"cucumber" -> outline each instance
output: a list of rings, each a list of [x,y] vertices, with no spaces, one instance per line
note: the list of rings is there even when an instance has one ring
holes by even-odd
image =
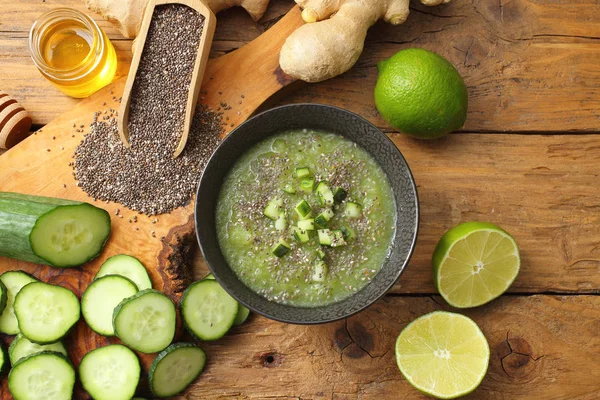
[[[246,307],[240,304],[239,303],[239,308],[233,325],[236,326],[243,324],[247,319],[250,313],[250,310]]]
[[[8,289],[0,279],[0,315],[3,313],[7,305],[8,297]]]
[[[347,241],[351,241],[356,239],[358,237],[356,231],[352,228],[348,226],[343,226],[339,229],[342,231],[344,239]]]
[[[207,275],[202,279],[212,280],[215,280],[215,278],[213,274],[212,273],[210,273]]]
[[[300,220],[297,224],[298,228],[303,229],[301,230],[311,231],[315,229],[315,220],[311,218],[311,219]]]
[[[106,275],[120,275],[129,279],[136,284],[139,290],[143,290],[152,288],[152,284],[147,271],[143,264],[136,258],[125,254],[121,254],[110,257],[103,263],[94,279],[97,279]]]
[[[147,289],[123,300],[113,311],[113,326],[117,337],[127,345],[135,350],[145,353],[153,353],[158,352],[166,348],[174,338],[176,326],[176,312],[174,304],[167,296],[160,292],[152,289]]]
[[[344,238],[344,235],[342,231],[342,230],[337,229],[339,230],[335,230],[331,231],[332,239],[332,241],[330,245],[332,247],[337,247],[344,246],[347,244]]]
[[[346,190],[341,187],[337,187],[334,191],[333,194],[334,202],[337,204],[341,203],[342,201],[346,199],[347,195],[347,194]]]
[[[65,356],[67,356],[67,351],[63,343],[59,341],[51,344],[41,345],[32,342],[23,335],[19,333],[12,342],[9,348],[8,352],[11,365],[15,365],[20,359],[27,357],[31,355],[45,351],[51,351],[63,354]]]
[[[63,354],[55,352],[45,351],[27,357],[22,359],[14,365],[8,376],[8,388],[15,400],[68,400],[72,399],[75,380],[75,370],[70,362]]]
[[[305,178],[301,180],[300,186],[300,190],[301,190],[306,193],[312,193],[315,182],[316,181],[312,178]]]
[[[327,181],[320,181],[315,190],[319,204],[322,206],[327,206],[331,207],[334,203],[334,195]]]
[[[291,194],[295,194],[297,192],[295,188],[290,184],[286,184],[282,189],[285,193]]]
[[[26,273],[21,271],[8,271],[0,275],[0,281],[4,284],[7,289],[7,301],[6,306],[0,317],[0,332],[11,335],[19,334],[19,331],[18,323],[14,311],[14,301],[17,294],[21,289],[21,288],[30,283],[37,282],[37,279]]]
[[[335,214],[334,213],[331,209],[324,209],[323,211],[314,218],[315,225],[322,228],[326,227],[329,221],[333,218]]]
[[[124,299],[135,295],[138,291],[137,286],[129,279],[119,275],[106,275],[95,280],[90,284],[82,295],[81,304],[82,314],[89,327],[95,332],[105,336],[114,336],[115,334],[112,323],[113,311]]]
[[[225,335],[234,323],[238,312],[239,306],[238,302],[234,299],[221,287],[217,281],[211,280],[201,280],[193,283],[187,288],[182,297],[181,302],[181,312],[184,324],[190,333],[200,340],[215,340],[220,338]]]
[[[312,213],[312,209],[308,202],[305,200],[301,200],[297,204],[296,203],[295,210],[301,220],[310,218],[310,216]]]
[[[285,240],[281,239],[279,239],[277,243],[275,243],[271,250],[272,254],[277,257],[282,257],[290,251],[290,245]]]
[[[110,216],[106,211],[86,203],[66,200],[11,193],[0,192],[0,255],[40,264],[45,264],[60,268],[77,267],[99,255],[110,234]]]
[[[95,400],[129,400],[134,396],[139,382],[141,369],[139,360],[135,353],[125,346],[118,344],[112,344],[93,350],[84,356],[79,366],[79,375],[82,386]]]
[[[317,259],[314,264],[312,276],[312,281],[315,282],[324,282],[328,271],[328,267],[326,263],[321,259]]]
[[[31,341],[40,344],[47,344],[57,342],[64,337],[80,318],[80,302],[73,292],[65,288],[40,282],[34,282],[28,284],[20,290],[15,299],[14,308],[21,333]]]
[[[275,222],[275,229],[279,231],[284,231],[287,227],[286,213],[284,211],[280,211],[279,214],[278,218]]]
[[[266,217],[274,221],[276,221],[279,217],[279,213],[283,204],[283,200],[281,198],[277,197],[270,200],[264,210],[263,213]]]
[[[9,357],[5,347],[3,343],[0,342],[0,374],[2,375],[8,371],[10,366]]]
[[[310,169],[307,167],[297,167],[295,170],[295,176],[298,178],[306,178],[306,177],[310,176]]]
[[[156,356],[149,369],[149,378],[150,388],[153,394],[158,397],[171,397],[185,390],[200,374],[204,368],[206,361],[206,353],[199,347],[191,343],[177,343],[171,345]]]
[[[307,230],[304,230],[296,226],[292,226],[291,231],[293,236],[297,241],[301,243],[305,243],[309,241],[311,239]]]
[[[347,202],[346,204],[345,211],[344,215],[348,218],[358,218],[361,216],[362,212],[362,207],[360,204],[353,202]]]

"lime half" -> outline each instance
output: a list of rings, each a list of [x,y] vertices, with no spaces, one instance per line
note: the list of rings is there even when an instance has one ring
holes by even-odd
[[[476,389],[485,376],[489,363],[490,352],[488,343],[484,335],[474,321],[460,314],[439,311],[427,314],[410,323],[398,336],[395,349],[397,362],[399,368],[406,380],[419,390],[429,395],[442,399],[451,399],[465,395]]]
[[[496,298],[506,291],[518,275],[520,264],[519,250],[515,241],[508,233],[492,223],[480,222],[468,222],[457,225],[444,234],[437,245],[432,260],[435,284],[440,294],[450,305],[460,308],[475,307],[486,303]]]

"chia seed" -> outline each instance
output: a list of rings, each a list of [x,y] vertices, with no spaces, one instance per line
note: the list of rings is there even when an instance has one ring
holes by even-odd
[[[74,171],[78,183],[89,196],[105,201],[115,201],[133,210],[149,215],[166,213],[189,202],[195,191],[198,180],[210,156],[220,141],[222,131],[220,118],[206,106],[199,105],[196,110],[185,149],[177,159],[172,157],[182,133],[187,99],[194,65],[204,23],[204,17],[191,8],[183,5],[173,4],[156,7],[151,21],[142,57],[132,89],[128,124],[130,148],[126,148],[119,140],[116,110],[110,109],[110,114],[100,119],[98,112],[90,126],[90,131],[75,151]]]

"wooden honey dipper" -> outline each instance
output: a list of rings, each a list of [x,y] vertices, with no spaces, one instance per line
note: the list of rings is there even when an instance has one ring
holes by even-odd
[[[12,147],[28,136],[32,123],[32,119],[21,105],[14,99],[4,92],[0,90],[0,149],[8,149]]]

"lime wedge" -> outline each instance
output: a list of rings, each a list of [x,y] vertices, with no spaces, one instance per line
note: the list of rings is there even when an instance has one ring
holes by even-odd
[[[484,335],[474,321],[462,315],[448,312],[437,311],[420,317],[405,327],[397,338],[395,350],[398,367],[407,381],[417,389],[431,396],[442,399],[451,399],[465,395],[475,390],[484,378],[489,364],[490,352],[488,343]]]
[[[468,222],[457,225],[444,234],[438,243],[434,252],[432,260],[435,284],[442,297],[452,306],[459,308],[475,307],[486,303],[496,298],[505,292],[516,278],[520,267],[520,259],[518,247],[514,240],[508,233],[492,223],[480,222]]]

